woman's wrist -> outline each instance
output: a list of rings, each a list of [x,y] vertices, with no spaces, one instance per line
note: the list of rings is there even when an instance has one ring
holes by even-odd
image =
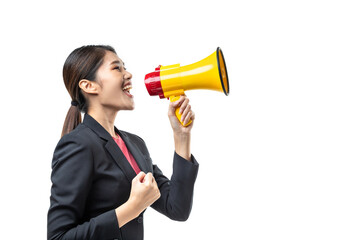
[[[186,139],[185,140],[190,138],[191,136],[191,132],[184,132],[186,133],[182,132],[174,132],[176,131],[173,132],[174,138],[182,139]]]
[[[191,134],[189,133],[179,133],[181,134],[174,133],[175,152],[180,156],[189,161],[191,160],[191,152],[190,148],[191,138]]]
[[[115,210],[116,215],[118,222],[119,228],[120,228],[138,216],[141,212],[141,211],[139,212],[136,207],[132,202],[128,200],[128,201],[123,204],[117,208]]]

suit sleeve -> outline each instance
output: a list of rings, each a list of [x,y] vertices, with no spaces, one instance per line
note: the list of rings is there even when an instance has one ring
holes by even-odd
[[[113,239],[119,237],[119,230],[115,210],[108,211],[91,219],[84,221],[85,208],[88,194],[90,190],[93,174],[93,157],[91,148],[82,141],[72,135],[71,137],[65,136],[61,139],[55,150],[52,163],[52,172],[51,176],[52,184],[50,202],[50,208],[48,212],[48,239],[54,240],[57,239]]]
[[[160,170],[156,165],[153,165],[153,174],[156,180],[161,193],[161,197],[154,203],[153,203],[152,207],[159,212],[167,216],[171,219],[179,221],[186,221],[190,214],[192,206],[194,186],[198,171],[199,165],[195,158],[191,154],[191,161],[186,160],[174,152],[173,169],[173,173],[170,181]]]

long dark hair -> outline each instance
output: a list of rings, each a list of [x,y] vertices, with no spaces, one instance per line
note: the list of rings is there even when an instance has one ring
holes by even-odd
[[[82,121],[81,116],[81,112],[87,113],[88,108],[88,103],[85,98],[80,89],[79,84],[80,80],[85,79],[92,81],[96,81],[96,75],[97,71],[102,64],[106,51],[110,51],[116,54],[115,50],[111,46],[103,45],[87,45],[76,49],[69,55],[64,64],[63,71],[63,78],[65,86],[70,95],[72,102],[65,119],[62,132],[61,137],[70,132],[78,126]]]

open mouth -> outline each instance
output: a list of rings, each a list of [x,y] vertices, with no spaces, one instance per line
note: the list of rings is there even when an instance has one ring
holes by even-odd
[[[134,96],[130,94],[130,89],[131,91],[132,87],[131,85],[128,85],[124,87],[123,90],[124,92],[127,96],[132,98]]]

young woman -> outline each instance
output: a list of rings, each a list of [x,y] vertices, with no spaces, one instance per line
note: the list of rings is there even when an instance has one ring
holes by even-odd
[[[169,104],[168,116],[174,133],[175,150],[173,161],[173,173],[170,180],[164,176],[160,169],[153,164],[144,141],[138,136],[118,129],[113,125],[118,111],[135,109],[133,97],[130,93],[132,74],[126,70],[123,62],[117,55],[114,49],[110,46],[94,45],[77,48],[71,53],[64,64],[63,75],[65,85],[72,99],[71,105],[65,120],[62,136],[54,152],[52,163],[50,207],[48,213],[48,239],[127,239],[132,240],[143,239],[143,214],[147,207],[151,206],[156,210],[174,220],[185,221],[191,212],[194,185],[198,170],[198,164],[190,151],[190,137],[195,117],[188,100],[184,95],[176,102]],[[175,116],[175,110],[179,105],[185,125],[191,118],[192,122],[188,127],[183,127]],[[85,113],[81,124],[81,111]]]

